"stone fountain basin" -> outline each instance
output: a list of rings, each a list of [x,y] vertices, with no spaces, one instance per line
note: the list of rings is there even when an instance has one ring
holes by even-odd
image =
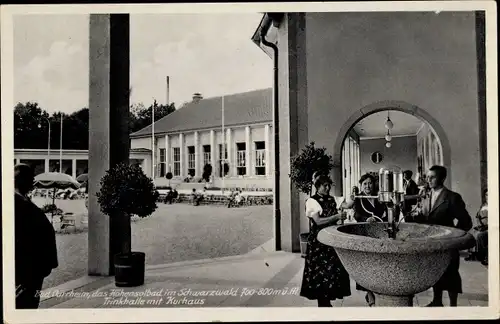
[[[449,227],[411,223],[401,223],[395,240],[389,238],[386,231],[387,223],[356,223],[324,228],[318,235],[318,240],[324,244],[334,247],[342,263],[352,279],[362,286],[379,294],[393,296],[410,296],[425,291],[434,285],[441,277],[450,263],[454,251],[467,249],[475,246],[475,241],[472,235],[459,229]]]

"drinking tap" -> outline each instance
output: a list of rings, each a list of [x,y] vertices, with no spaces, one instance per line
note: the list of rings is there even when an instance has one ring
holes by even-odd
[[[379,197],[380,196],[375,196],[359,195],[355,195],[357,196],[353,196],[353,198],[358,199],[366,198],[371,199],[378,199]]]
[[[388,232],[389,238],[395,239],[396,238],[397,228],[395,219],[394,214],[394,210],[392,206],[388,206],[387,209],[388,222],[388,226],[386,230]]]

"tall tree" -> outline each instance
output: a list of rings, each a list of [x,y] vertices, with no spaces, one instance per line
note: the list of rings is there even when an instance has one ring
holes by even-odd
[[[60,148],[61,130],[61,114],[63,119],[62,146],[63,149],[69,149],[88,150],[89,124],[89,108],[83,108],[75,112],[68,114],[61,112],[55,112],[51,116],[36,103],[28,102],[24,104],[18,103],[14,109],[14,148],[47,149],[48,145],[49,121],[50,123],[50,148],[55,150]],[[151,124],[152,108],[155,103],[146,108],[143,103],[131,105],[129,119],[129,129],[130,133],[137,131]],[[155,113],[155,121],[156,121],[175,111],[175,104],[167,105],[156,104]]]
[[[47,148],[48,130],[49,126],[47,120],[50,118],[48,113],[39,107],[37,103],[28,102],[24,104],[18,103],[14,108],[14,148],[23,148],[40,149]]]
[[[89,108],[83,108],[69,115],[63,117],[63,149],[71,149],[88,150],[89,125]]]
[[[162,118],[168,115],[176,110],[174,102],[168,105],[158,104],[156,102],[147,107],[142,104],[133,105],[131,108],[131,114],[134,115],[131,119],[131,123],[130,132],[132,133],[137,131],[151,124],[152,120],[152,114],[153,106],[156,105],[154,118],[156,122],[157,121]]]

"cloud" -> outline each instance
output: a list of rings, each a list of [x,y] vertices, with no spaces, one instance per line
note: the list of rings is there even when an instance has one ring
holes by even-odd
[[[170,75],[170,101],[175,101],[179,107],[182,102],[189,101],[194,92],[199,92],[208,97],[247,91],[272,86],[272,60],[250,41],[250,36],[258,23],[256,16],[242,15],[244,19],[237,17],[231,18],[235,21],[225,21],[221,19],[216,19],[212,16],[193,18],[190,25],[197,21],[197,26],[183,32],[184,37],[180,40],[153,44],[152,56],[151,61],[136,68],[132,67],[134,92],[131,100],[140,101],[141,97],[148,98],[154,97],[164,103],[166,96],[166,85],[165,76]],[[161,36],[150,33],[150,37],[161,40]],[[178,29],[182,22],[176,21]],[[134,63],[137,58],[131,57]],[[189,28],[187,20],[185,28]]]
[[[130,72],[132,92],[131,103],[139,103],[150,104],[154,98],[163,103],[166,99],[166,75],[170,76],[170,100],[179,106],[184,102],[189,101],[194,92],[200,92],[206,97],[242,92],[272,86],[272,60],[250,41],[250,37],[260,21],[260,14],[205,15],[131,15],[131,68]],[[37,101],[42,107],[50,112],[62,110],[69,112],[88,106],[88,20],[80,19],[74,26],[70,24],[70,18],[64,19],[64,33],[58,31],[57,24],[51,22],[54,18],[38,18],[37,24],[29,24],[30,20],[26,18],[22,29],[18,31],[22,41],[14,42],[15,50],[24,57],[15,64],[15,101]],[[25,34],[30,36],[24,39]]]
[[[50,112],[59,111],[74,111],[82,108],[88,106],[88,54],[84,50],[82,45],[77,43],[71,44],[61,41],[55,41],[51,46],[47,55],[43,56],[40,55],[36,56],[24,66],[17,67],[15,73],[15,99],[22,102],[31,101],[37,101],[41,107]]]

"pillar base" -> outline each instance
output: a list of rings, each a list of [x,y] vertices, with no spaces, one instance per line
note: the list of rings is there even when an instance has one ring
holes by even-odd
[[[413,300],[414,296],[413,295],[409,296],[395,296],[383,295],[375,293],[375,307],[413,307]]]

